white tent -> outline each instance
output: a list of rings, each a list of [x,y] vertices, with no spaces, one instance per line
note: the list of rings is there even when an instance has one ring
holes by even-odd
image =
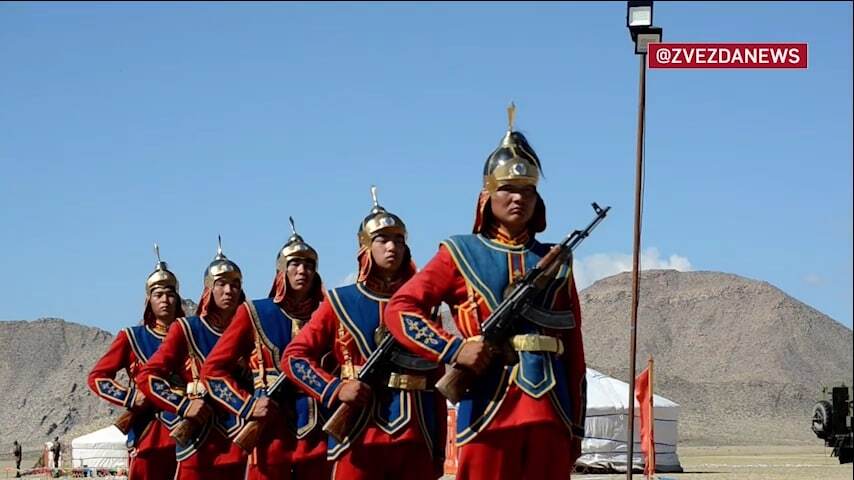
[[[585,435],[582,445],[582,456],[578,459],[576,467],[582,469],[626,472],[626,467],[628,424],[627,426],[629,385],[621,381],[589,368],[586,375],[587,383],[587,401]],[[656,456],[656,472],[681,472],[682,468],[677,453],[677,425],[680,408],[678,404],[658,395],[654,395],[654,433]],[[640,446],[639,409],[635,400],[635,415],[633,457],[632,462],[634,469],[643,469],[644,461]]]
[[[128,467],[128,453],[126,445],[126,436],[114,426],[110,426],[73,439],[71,443],[72,453],[72,467],[78,467],[109,468]]]

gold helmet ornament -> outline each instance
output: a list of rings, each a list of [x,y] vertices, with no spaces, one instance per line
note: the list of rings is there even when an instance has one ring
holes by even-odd
[[[165,288],[173,290],[177,297],[177,304],[176,317],[183,317],[184,313],[181,304],[181,299],[179,293],[179,282],[175,274],[168,269],[168,264],[160,259],[159,245],[155,243],[154,248],[157,261],[154,271],[149,274],[145,283],[145,299],[143,319],[143,323],[150,326],[154,326],[156,321],[150,305],[151,296],[155,289],[160,288]]]
[[[312,260],[315,269],[313,283],[308,297],[310,301],[303,305],[285,305],[290,308],[289,313],[300,315],[298,310],[308,310],[309,315],[323,298],[322,280],[316,270],[318,263],[318,255],[315,249],[305,242],[296,230],[293,218],[289,217],[292,234],[278,252],[276,262],[276,275],[269,296],[277,304],[287,301],[287,294],[288,282],[286,276],[288,263],[296,259]]]
[[[145,286],[146,292],[146,302],[154,288],[161,287],[165,287],[172,288],[177,294],[179,287],[179,283],[177,277],[168,268],[168,264],[160,259],[159,245],[155,243],[154,246],[157,262],[154,271],[147,277]]]
[[[234,278],[242,280],[242,274],[240,269],[237,264],[227,258],[223,253],[221,242],[221,236],[218,236],[217,254],[214,259],[205,270],[204,279],[204,284],[205,288],[212,288],[216,280],[222,278]]]
[[[242,280],[242,273],[238,265],[229,259],[223,254],[221,242],[221,236],[218,237],[217,253],[213,260],[206,269],[204,275],[204,288],[197,309],[197,315],[203,317],[207,316],[209,307],[213,302],[213,288],[217,279],[231,279]],[[241,290],[241,297],[239,301],[242,303],[245,299],[245,295]]]
[[[305,242],[301,236],[296,231],[293,218],[289,216],[289,222],[292,230],[292,234],[287,241],[282,247],[278,253],[276,261],[277,271],[282,272],[286,271],[288,262],[296,258],[301,258],[311,260],[315,263],[315,269],[318,261],[318,255],[315,249]]]
[[[526,138],[519,132],[513,131],[513,125],[515,117],[515,104],[511,103],[508,109],[508,128],[499,145],[489,156],[485,163],[483,171],[483,189],[492,193],[496,191],[503,185],[511,184],[518,185],[530,185],[536,187],[540,176],[541,164],[536,154],[528,143]]]
[[[376,186],[371,186],[371,193],[373,206],[368,216],[366,216],[359,226],[358,235],[357,234],[360,247],[365,248],[369,248],[372,241],[375,236],[381,233],[396,234],[402,234],[405,240],[407,235],[405,223],[396,215],[388,211],[378,204],[376,192]]]
[[[401,218],[380,206],[377,199],[376,186],[371,186],[371,193],[373,206],[368,216],[366,216],[360,224],[357,236],[359,244],[359,249],[357,257],[359,267],[357,281],[359,283],[366,282],[371,276],[373,269],[373,260],[371,252],[371,243],[376,236],[382,234],[399,234],[403,236],[405,242],[407,238],[407,229]],[[415,273],[416,268],[411,258],[411,253],[407,244],[401,269],[398,273],[396,281],[409,278]],[[390,284],[377,287],[381,290],[390,289]]]
[[[516,111],[515,103],[511,103],[507,109],[508,119],[508,127],[498,147],[488,156],[483,169],[483,186],[479,196],[476,208],[476,215],[473,232],[480,233],[487,229],[491,219],[490,196],[506,185],[529,186],[536,188],[542,173],[542,168],[539,158],[522,133],[513,130]],[[537,204],[534,215],[529,224],[529,230],[535,233],[544,231],[546,227],[545,212],[545,205],[538,192]]]

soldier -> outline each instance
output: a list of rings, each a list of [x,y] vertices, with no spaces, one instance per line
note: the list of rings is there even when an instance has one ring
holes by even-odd
[[[173,413],[157,411],[132,380],[158,348],[165,337],[168,329],[175,319],[184,315],[178,290],[178,281],[165,262],[160,260],[159,247],[155,244],[157,263],[155,269],[147,278],[145,286],[145,300],[142,324],[121,330],[106,353],[93,368],[88,377],[88,385],[94,393],[109,402],[127,409],[131,416],[126,429],[129,454],[129,480],[153,478],[173,478],[176,470],[175,444],[168,434],[178,421]],[[124,369],[131,381],[126,387],[115,381],[116,374]]]
[[[316,272],[318,253],[297,234],[291,218],[293,234],[277,254],[276,273],[268,298],[246,302],[238,308],[233,321],[209,355],[201,373],[211,395],[220,407],[247,420],[257,421],[262,428],[255,448],[249,459],[247,479],[291,479],[291,466],[295,479],[329,479],[332,465],[326,460],[326,436],[321,429],[323,420],[319,414],[317,402],[300,391],[296,392],[287,382],[280,369],[283,350],[308,320],[323,298],[322,280]],[[248,358],[254,377],[254,390],[242,388],[235,379],[232,369],[240,358]],[[274,390],[273,395],[267,396],[267,390]]]
[[[457,479],[567,479],[580,452],[580,444],[584,431],[586,385],[580,307],[570,265],[565,265],[541,304],[562,318],[562,330],[550,330],[520,319],[516,334],[500,356],[480,340],[480,326],[502,300],[506,287],[535,265],[550,248],[533,238],[546,227],[545,205],[536,188],[541,168],[538,157],[522,134],[513,130],[514,106],[509,109],[510,125],[498,148],[489,156],[484,167],[483,188],[478,198],[473,234],[453,236],[441,243],[438,253],[416,276],[396,293],[386,310],[385,324],[400,343],[423,358],[463,367],[479,374],[470,390],[462,397],[457,410],[456,443],[460,448]],[[461,338],[449,333],[427,315],[430,308],[444,301],[451,306]]]
[[[206,269],[204,277],[204,288],[198,307],[198,316],[178,319],[170,328],[161,346],[136,377],[137,386],[159,408],[178,415],[182,422],[173,432],[173,436],[188,425],[193,426],[191,439],[185,443],[177,442],[176,455],[178,463],[176,479],[230,480],[243,477],[246,463],[246,455],[230,439],[243,427],[243,420],[232,414],[215,414],[205,401],[206,392],[201,382],[200,371],[205,359],[231,321],[236,309],[245,299],[242,290],[242,275],[239,267],[225,256],[220,245],[216,256]],[[181,379],[181,386],[168,381],[174,376]]]
[[[383,310],[390,296],[415,273],[406,239],[406,229],[402,219],[379,206],[373,189],[374,207],[359,226],[358,277],[356,283],[328,291],[326,299],[285,351],[282,369],[297,385],[327,408],[335,409],[343,402],[356,410],[358,418],[340,443],[330,436],[328,446],[328,458],[335,462],[332,479],[353,480],[386,478],[407,479],[427,479],[439,477],[444,454],[444,414],[437,413],[445,401],[427,389],[430,385],[423,373],[393,367],[381,385],[370,386],[356,379],[357,372],[385,334],[381,320]],[[340,367],[340,379],[321,366],[320,359],[331,351]]]

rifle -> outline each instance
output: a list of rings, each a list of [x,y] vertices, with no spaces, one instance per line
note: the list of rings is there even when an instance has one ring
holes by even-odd
[[[356,379],[361,382],[371,384],[381,372],[381,368],[390,358],[395,349],[396,344],[393,337],[390,333],[386,332],[376,349],[373,351],[359,371]],[[342,402],[337,408],[333,414],[323,426],[323,431],[329,434],[339,442],[343,441],[350,430],[354,421],[355,409],[348,404]]]
[[[243,450],[248,453],[252,452],[258,442],[263,425],[256,420],[251,420],[246,423],[244,427],[232,441]],[[268,389],[266,373],[266,369],[264,363],[264,357],[260,339],[260,334],[255,331],[255,344],[258,355],[259,368],[261,373],[261,383],[266,396],[270,396],[273,391]],[[284,382],[279,382],[275,386],[276,388]]]
[[[538,319],[535,323],[543,325],[551,323],[558,324],[554,314],[534,305],[535,300],[554,280],[561,266],[569,260],[574,250],[606,216],[611,207],[601,208],[594,202],[592,206],[596,214],[595,218],[583,231],[575,230],[559,244],[554,246],[520,281],[511,286],[503,301],[499,304],[483,324],[481,330],[484,343],[496,347],[505,343],[512,334],[512,328],[517,318]],[[463,367],[452,365],[436,384],[436,388],[451,402],[457,403],[468,390],[474,378],[474,373]]]
[[[123,434],[127,435],[132,427],[136,420],[137,413],[129,409],[127,409],[121,414],[115,422],[114,426],[120,430]]]
[[[178,445],[187,445],[196,434],[197,428],[201,426],[195,421],[188,418],[183,418],[178,424],[170,433],[170,437],[174,439]],[[187,395],[191,400],[204,397],[203,393],[199,393],[200,377],[196,363],[196,357],[192,350],[192,346],[188,346],[188,351],[190,359],[190,365],[193,378],[193,384],[192,393],[188,387],[187,391]]]

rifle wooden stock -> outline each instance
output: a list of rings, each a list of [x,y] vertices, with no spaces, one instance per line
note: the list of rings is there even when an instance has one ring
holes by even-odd
[[[256,420],[251,420],[245,424],[244,428],[240,431],[233,441],[240,448],[247,453],[251,453],[258,443],[262,429],[262,424]]]
[[[323,426],[323,431],[329,434],[339,442],[343,442],[350,430],[354,421],[353,417],[359,412],[346,403],[341,403],[333,414]]]
[[[179,445],[187,445],[192,440],[196,433],[197,425],[194,421],[185,418],[181,420],[177,426],[170,432],[170,437],[174,439]]]
[[[128,409],[123,412],[114,423],[114,426],[120,430],[123,434],[127,435],[136,419],[136,413]]]
[[[449,400],[453,403],[458,403],[469,388],[474,377],[470,371],[461,367],[454,365],[447,369],[444,375],[436,382],[435,387]]]

